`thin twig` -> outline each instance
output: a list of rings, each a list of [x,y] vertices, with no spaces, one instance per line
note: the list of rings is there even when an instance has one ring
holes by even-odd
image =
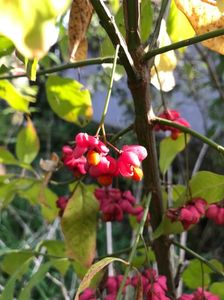
[[[157,19],[155,27],[152,38],[151,39],[149,46],[149,52],[155,47],[159,34],[162,20],[166,11],[168,4],[169,4],[169,0],[163,0],[161,6],[158,18]]]
[[[99,133],[101,128],[103,132],[104,139],[106,139],[105,134],[104,126],[105,118],[107,114],[109,103],[111,96],[114,79],[115,72],[117,63],[118,55],[120,46],[119,43],[116,47],[116,49],[114,57],[113,65],[111,73],[110,81],[108,90],[107,95],[105,102],[104,107],[102,114],[101,120],[97,131],[96,134],[97,136]]]
[[[185,250],[186,252],[190,254],[194,257],[198,259],[200,261],[205,264],[212,270],[216,273],[222,276],[223,278],[224,276],[224,272],[223,272],[216,268],[216,266],[211,263],[206,259],[197,253],[195,252],[191,249],[181,244],[175,240],[174,239],[170,239],[171,243],[180,248]]]
[[[224,147],[215,142],[209,138],[203,135],[192,129],[181,125],[175,122],[165,119],[157,117],[153,118],[155,119],[151,119],[151,123],[157,123],[165,125],[176,128],[180,130],[185,133],[187,133],[195,137],[203,142],[207,144],[216,150],[223,154],[224,154]]]
[[[224,28],[216,30],[210,32],[193,37],[192,38],[183,40],[166,46],[156,49],[149,51],[143,56],[143,61],[145,61],[149,60],[153,57],[159,54],[161,54],[169,51],[192,45],[209,39],[214,38],[219,36],[224,35]]]
[[[134,80],[138,79],[138,73],[135,68],[133,60],[130,53],[129,53],[127,45],[115,22],[114,18],[105,4],[103,0],[90,0],[99,18],[101,26],[104,28],[108,35],[115,48],[119,43],[120,47],[119,57],[129,77],[133,79]]]
[[[129,126],[115,134],[110,141],[111,144],[115,143],[118,139],[127,133],[134,129],[134,124],[130,124]]]
[[[69,297],[67,289],[65,287],[64,283],[63,283],[55,277],[48,272],[46,275],[46,277],[50,279],[53,283],[59,287],[60,287],[62,294],[63,295],[65,300],[70,300],[70,297]]]
[[[124,288],[126,281],[127,278],[132,266],[133,259],[136,253],[137,248],[140,238],[143,233],[144,226],[147,218],[149,207],[151,199],[151,194],[148,194],[146,199],[144,211],[144,214],[137,230],[136,234],[136,238],[132,247],[132,250],[129,256],[128,263],[129,263],[125,271],[125,273],[120,286],[118,292],[116,299],[117,300],[121,300],[123,288]]]
[[[83,60],[77,62],[65,64],[42,70],[37,71],[36,77],[37,76],[38,77],[42,75],[46,75],[48,74],[60,72],[69,69],[80,68],[82,67],[94,65],[98,65],[107,64],[105,63],[111,64],[113,61],[113,57],[107,56],[109,57],[101,57]],[[13,75],[0,76],[0,80],[21,78],[22,77],[27,77],[27,74],[25,73],[21,74]]]
[[[224,93],[221,82],[220,81],[218,75],[216,71],[212,65],[212,64],[208,56],[205,52],[200,46],[196,44],[195,47],[198,53],[200,54],[201,58],[205,63],[207,67],[210,77],[212,80],[219,93],[220,97],[221,98],[222,98],[224,102]]]

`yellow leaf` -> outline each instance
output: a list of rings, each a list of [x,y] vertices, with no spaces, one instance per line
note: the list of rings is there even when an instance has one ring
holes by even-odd
[[[69,22],[69,28],[68,32],[69,38],[69,49],[71,61],[81,60],[86,58],[87,54],[87,47],[86,32],[88,28],[92,16],[93,10],[92,6],[89,0],[73,0],[70,13]]]
[[[170,6],[169,15],[167,21],[167,31],[170,37],[173,42],[177,42],[186,39],[193,37],[195,33],[189,21],[183,13],[177,8],[174,0],[172,0]],[[183,51],[184,47],[179,49]]]
[[[216,0],[217,6],[221,13],[224,13],[224,0]]]
[[[16,1],[0,0],[0,33],[11,40],[22,55],[30,59],[37,58],[42,58],[47,52],[52,45],[56,42],[58,34],[58,30],[55,25],[58,16],[65,12],[70,3],[71,0],[41,0],[37,1],[31,0]]]
[[[172,50],[156,56],[154,64],[155,62],[156,69],[153,67],[151,71],[151,82],[157,89],[161,89],[160,88],[164,91],[170,91],[175,85],[175,80],[173,75],[173,71],[176,67],[177,63],[177,58],[176,60],[175,52]],[[167,34],[165,21],[163,19],[162,21],[160,31],[158,39],[158,46],[161,47],[172,44],[171,43],[171,41],[168,34]],[[158,74],[155,74],[157,70]],[[159,76],[159,81],[158,79]]]
[[[196,33],[198,35],[210,32],[224,27],[224,16],[218,7],[217,8],[218,3],[214,1],[189,0],[188,1],[184,0],[175,0],[177,7],[183,12],[190,22]],[[224,55],[224,36],[220,36],[202,42],[202,44],[210,49]]]

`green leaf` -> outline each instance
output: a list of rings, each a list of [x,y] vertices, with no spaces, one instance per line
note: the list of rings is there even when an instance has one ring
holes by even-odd
[[[13,200],[15,196],[14,187],[14,181],[10,181],[6,179],[4,183],[3,181],[0,185],[0,209],[4,208],[5,207]]]
[[[9,55],[13,52],[15,48],[14,45],[11,40],[10,40],[4,36],[0,35],[0,58],[4,56]]]
[[[173,42],[177,42],[186,39],[193,37],[195,35],[195,31],[186,17],[177,7],[174,0],[171,1],[171,2],[168,19],[167,22],[167,31],[170,37]]]
[[[185,134],[180,134],[178,138],[175,140],[174,140],[170,137],[168,137],[164,139],[160,142],[160,154],[159,163],[160,169],[163,174],[165,174],[172,162],[178,153],[182,151],[185,147]],[[188,143],[190,139],[190,137],[191,136],[187,135],[186,142]]]
[[[28,106],[29,106],[30,97],[25,96],[18,92],[10,82],[6,80],[1,80],[0,83],[0,98],[1,98],[7,102],[9,106],[11,106],[13,109],[24,112],[29,112]]]
[[[137,250],[132,262],[132,266],[139,269],[140,267],[144,266],[144,264],[148,263],[148,260],[155,262],[155,256],[154,252],[150,249],[140,248],[142,249],[137,249]]]
[[[209,290],[214,294],[220,297],[220,300],[224,300],[224,281],[222,282],[216,282],[212,283]]]
[[[12,153],[8,151],[5,147],[0,147],[0,163],[3,164],[13,165],[17,165],[18,163],[17,159],[14,157]]]
[[[186,187],[183,185],[177,184],[179,185],[173,185],[172,188],[172,199],[174,203],[174,207],[175,207],[175,203],[178,199],[179,201],[180,196],[186,191]]]
[[[2,64],[0,67],[0,75],[2,75],[6,73],[9,73],[12,68],[10,67],[5,66],[7,65]]]
[[[54,192],[44,186],[43,182],[39,181],[40,180],[32,179],[18,178],[4,183],[0,183],[0,208],[5,207],[12,201],[16,194],[28,200],[31,205],[41,205],[41,211],[43,216],[48,222],[52,222],[56,218],[58,214],[58,210],[56,206],[56,201],[58,197]]]
[[[203,285],[202,284],[203,282],[205,287],[207,287],[209,285],[210,281],[210,275],[209,275],[211,272],[210,268],[204,264],[203,265],[203,274],[202,271],[202,266],[200,261],[196,259],[194,259],[190,261],[190,263],[183,273],[183,281],[186,286],[192,289],[195,289]]]
[[[37,155],[39,151],[40,145],[39,139],[34,126],[31,120],[29,119],[28,119],[25,127],[20,130],[17,137],[16,148],[16,154],[19,160],[22,162],[29,164],[34,160]]]
[[[58,214],[58,210],[56,206],[56,201],[58,197],[55,193],[48,188],[45,187],[42,182],[32,181],[30,181],[30,185],[27,189],[19,190],[17,191],[20,196],[25,198],[26,199],[33,205],[37,205],[37,204],[41,206],[41,211],[43,216],[48,222],[52,222],[57,216]]]
[[[118,10],[120,5],[120,1],[118,0],[109,0],[109,2],[113,12],[117,12],[117,10]]]
[[[86,266],[90,266],[95,256],[96,240],[97,218],[98,208],[99,210],[98,204],[94,196],[92,188],[88,190],[88,187],[81,186],[77,186],[67,205],[65,210],[61,221],[62,229],[64,234],[67,251],[68,256],[76,260],[82,265]]]
[[[26,271],[30,264],[32,260],[32,258],[31,258],[17,268],[16,272],[11,276],[9,278],[1,295],[0,296],[0,300],[14,300],[14,293],[16,281],[20,279],[21,277]]]
[[[32,59],[26,59],[26,70],[28,78],[32,81],[36,81],[36,75],[38,64],[38,59],[36,58]]]
[[[12,1],[0,0],[0,32],[5,36],[12,40],[18,50],[22,53],[24,57],[28,57],[30,59],[37,57],[38,58],[43,57],[49,49],[56,41],[58,34],[55,24],[58,16],[65,12],[72,0],[65,0],[61,1],[53,0],[44,0],[34,1],[24,0],[23,2],[17,1]]]
[[[129,263],[121,259],[114,257],[108,257],[99,261],[91,266],[86,274],[83,279],[78,289],[74,300],[78,300],[79,298],[80,293],[90,286],[90,284],[93,277],[105,267],[109,264],[115,261],[121,262],[126,265]]]
[[[2,186],[0,189],[0,197],[1,207],[6,207],[14,198],[16,194],[24,192],[27,190],[28,190],[35,184],[35,180],[20,178],[16,179],[14,179],[10,181],[6,181]]]
[[[0,265],[2,270],[10,275],[14,274],[20,266],[26,262],[26,261],[32,257],[33,257],[33,252],[29,250],[13,250],[9,253],[5,254],[3,260]],[[28,269],[28,267],[27,265],[27,270],[24,270],[24,274]]]
[[[209,204],[214,203],[220,201],[224,198],[224,176],[214,173],[207,171],[203,171],[196,173],[192,178],[189,183],[190,190],[191,192],[192,198],[200,197],[206,200]]]
[[[47,96],[48,101],[50,106],[55,113],[61,118],[69,122],[75,123],[81,126],[85,125],[91,120],[92,116],[92,109],[91,98],[90,94],[88,90],[83,88],[83,85],[76,81],[72,79],[68,78],[64,78],[57,76],[49,76],[46,84]]]
[[[153,12],[151,2],[152,1],[144,0],[142,1],[141,2],[141,9],[140,28],[140,33],[142,42],[146,42],[150,35],[152,30],[153,20]]]
[[[153,239],[157,239],[159,237],[164,234],[165,235],[176,234],[180,233],[184,231],[184,229],[181,223],[178,221],[173,222],[168,218],[164,215],[162,220],[160,224],[156,229],[153,234]]]
[[[37,272],[32,276],[26,285],[22,290],[18,298],[18,300],[29,300],[31,299],[31,295],[32,289],[40,283],[44,278],[46,274],[52,266],[52,262],[51,261],[41,265]],[[65,259],[59,259],[62,261]]]
[[[222,272],[224,271],[224,266],[223,265],[219,260],[215,259],[212,259],[208,261],[219,271]],[[212,270],[209,271],[214,272]]]
[[[71,263],[68,258],[66,259],[65,247],[65,243],[63,241],[55,240],[43,240],[38,247],[39,250],[40,248],[41,247],[45,247],[47,250],[47,254],[54,256],[63,257],[65,257],[65,259],[63,260],[56,258],[51,257],[49,256],[50,261],[52,262],[52,266],[55,268],[64,276],[68,269],[71,264]]]

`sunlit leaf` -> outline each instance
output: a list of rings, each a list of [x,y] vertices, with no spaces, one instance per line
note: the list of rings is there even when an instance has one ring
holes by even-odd
[[[174,0],[171,1],[171,2],[168,19],[167,22],[167,31],[170,37],[173,42],[177,42],[186,39],[193,37],[195,34],[195,32],[190,23],[184,14],[177,8]]]
[[[20,130],[18,136],[17,135],[16,150],[16,154],[20,161],[24,162],[29,164],[30,163],[34,160],[37,155],[39,151],[40,145],[39,139],[35,128],[31,120],[29,118],[26,123],[26,126]]]
[[[164,174],[166,173],[169,167],[176,156],[176,155],[184,149],[186,145],[186,143],[188,143],[190,139],[190,137],[188,134],[185,142],[185,134],[181,133],[183,134],[178,135],[180,136],[175,140],[174,141],[171,137],[167,137],[160,142],[160,153],[159,164],[161,172]]]
[[[108,257],[99,261],[91,266],[86,274],[83,279],[78,289],[74,300],[78,300],[79,298],[80,293],[89,287],[91,281],[95,275],[99,272],[105,267],[109,264],[115,261],[122,262],[122,263],[127,265],[129,263],[122,259],[114,257]]]
[[[56,41],[58,32],[55,26],[56,18],[66,10],[71,2],[70,0],[56,1],[58,0],[42,0],[36,1],[24,0],[23,2],[19,1],[12,1],[0,0],[0,32],[5,36],[12,40],[18,50],[26,57],[31,59],[35,57],[38,58],[42,57]]]
[[[68,32],[69,40],[69,49],[71,60],[73,61],[85,59],[87,56],[87,45],[86,34],[89,24],[90,23],[93,11],[93,8],[90,1],[86,0],[73,0],[70,12],[69,23],[69,28]]]
[[[26,70],[28,78],[32,81],[36,81],[36,75],[38,64],[38,59],[36,58],[32,59],[27,59],[26,62]]]
[[[209,3],[209,1],[195,0],[190,0],[186,1],[184,0],[175,0],[177,7],[183,12],[190,22],[196,33],[198,35],[210,32],[224,27],[224,15],[214,3]],[[202,44],[212,50],[221,53],[219,54],[224,54],[224,36],[219,36],[202,42]]]
[[[81,264],[85,266],[90,266],[95,256],[96,240],[96,230],[97,222],[98,204],[94,196],[92,188],[86,187],[81,186],[76,188],[69,201],[64,212],[61,222],[63,232],[65,237],[65,241],[67,250],[67,255],[72,258],[73,258]]]
[[[109,0],[110,6],[111,4],[112,11],[116,13],[118,10],[120,5],[120,1],[118,0]]]
[[[47,94],[48,101],[53,111],[61,118],[69,122],[75,123],[81,126],[86,125],[90,120],[92,116],[93,111],[92,110],[91,99],[89,91],[83,87],[83,85],[76,81],[72,79],[68,78],[64,78],[57,76],[49,76],[46,84]]]
[[[9,81],[5,80],[1,80],[0,83],[0,98],[6,101],[13,109],[18,110],[23,112],[27,112],[29,111],[28,108],[30,99],[31,98],[23,95],[18,91],[15,88]]]

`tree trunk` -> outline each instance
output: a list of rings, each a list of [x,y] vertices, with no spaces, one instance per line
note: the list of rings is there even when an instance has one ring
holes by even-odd
[[[161,189],[160,178],[154,131],[150,123],[150,119],[154,117],[151,103],[150,82],[148,62],[142,63],[139,58],[143,57],[140,52],[142,48],[138,48],[132,55],[135,63],[135,67],[139,73],[139,80],[133,80],[132,78],[128,78],[128,85],[133,97],[135,109],[135,128],[139,144],[143,145],[147,150],[148,154],[147,158],[143,161],[144,183],[144,194],[152,193],[152,199],[150,207],[151,221],[153,231],[157,228],[161,221],[164,212]],[[174,279],[170,258],[170,245],[168,237],[162,236],[157,239],[153,242],[159,273],[167,276],[167,283],[169,292],[169,296],[173,299],[175,299],[175,292]]]

